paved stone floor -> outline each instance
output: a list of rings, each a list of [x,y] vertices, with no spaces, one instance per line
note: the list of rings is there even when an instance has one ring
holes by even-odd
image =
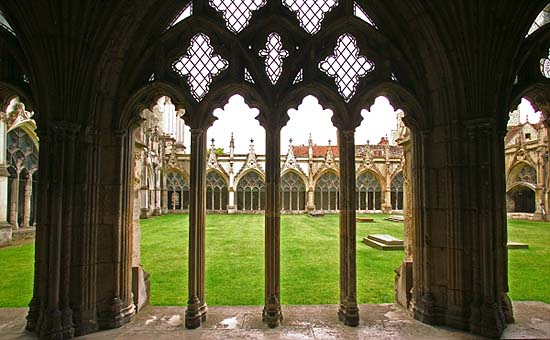
[[[118,329],[101,332],[81,337],[80,339],[151,339],[158,340],[171,339],[215,340],[223,339],[378,339],[481,339],[470,334],[445,328],[426,325],[411,319],[402,309],[393,304],[361,305],[361,324],[355,328],[344,326],[337,321],[336,314],[337,307],[333,305],[309,306],[284,306],[285,319],[281,327],[274,329],[266,328],[261,321],[261,307],[210,307],[208,320],[200,330],[186,330],[183,326],[182,316],[184,307],[146,307],[133,322]],[[516,323],[508,326],[502,339],[550,339],[550,305],[539,302],[516,302],[514,306]],[[32,334],[23,331],[26,309],[0,309],[0,339],[33,339]]]

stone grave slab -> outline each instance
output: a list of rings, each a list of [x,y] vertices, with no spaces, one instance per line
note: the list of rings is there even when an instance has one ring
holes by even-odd
[[[363,239],[363,243],[367,244],[367,245],[376,249],[383,250],[403,250],[404,248],[403,241],[390,235],[382,234],[371,234],[364,238]]]
[[[361,217],[357,217],[356,220],[357,223],[370,223],[374,222],[374,219],[373,218]]]
[[[510,240],[507,244],[507,248],[510,249],[529,249],[529,245],[525,243],[515,242],[510,242]]]
[[[324,213],[321,211],[310,211],[309,213],[309,217],[324,217]]]
[[[404,221],[404,216],[402,215],[390,215],[390,216],[385,219],[385,220],[394,222],[398,222],[403,223]]]

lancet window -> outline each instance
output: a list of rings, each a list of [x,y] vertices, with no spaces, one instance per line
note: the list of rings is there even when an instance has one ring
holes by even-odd
[[[182,174],[178,173],[170,172],[167,177],[168,203],[168,209],[173,210],[187,210],[189,207],[189,185],[187,181]]]
[[[264,181],[258,173],[251,171],[244,175],[239,181],[237,187],[237,206],[238,210],[247,211],[259,211],[265,209],[265,185]]]
[[[281,193],[281,206],[283,211],[305,211],[306,195],[306,188],[304,182],[296,173],[292,172],[288,172],[281,177],[280,187]]]
[[[393,179],[391,183],[391,200],[392,210],[403,210],[403,185],[404,181],[403,174],[399,172]]]
[[[337,211],[339,206],[339,192],[340,188],[339,177],[335,173],[331,172],[327,172],[320,177],[316,184],[315,189],[315,207],[317,210],[330,211]]]
[[[214,211],[221,211],[226,209],[227,205],[228,191],[226,182],[222,176],[216,171],[208,171],[206,178],[206,206],[207,210]]]
[[[368,211],[381,210],[382,204],[382,193],[380,184],[374,175],[370,172],[365,172],[358,177],[356,183],[356,189],[358,202],[357,203],[357,209],[361,211]]]

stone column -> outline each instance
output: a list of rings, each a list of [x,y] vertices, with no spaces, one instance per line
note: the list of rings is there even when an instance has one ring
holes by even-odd
[[[25,183],[24,194],[24,207],[23,216],[22,227],[27,227],[27,229],[30,225],[30,215],[32,195],[32,174],[29,174],[27,179]]]
[[[343,130],[338,128],[340,163],[340,260],[340,308],[338,314],[340,319],[345,325],[352,326],[357,326],[359,322],[359,312],[357,304],[356,291],[356,213],[355,209],[356,193],[355,189],[356,185],[355,170],[355,150],[354,137],[355,129]]]
[[[310,188],[307,193],[307,201],[306,208],[308,211],[315,210],[315,206],[314,197],[315,192],[313,188]]]
[[[14,229],[19,229],[18,216],[19,194],[19,181],[20,171],[16,170],[17,172],[15,177],[11,179],[10,188],[11,189],[10,196],[10,204],[9,217],[10,223]]]
[[[6,122],[4,113],[0,113],[0,245],[10,244],[12,237],[12,226],[7,222],[8,200],[8,179],[9,173],[6,166],[6,141],[7,133]]]
[[[190,180],[189,184],[190,190],[189,215],[189,234],[188,295],[187,308],[185,314],[185,327],[191,329],[200,327],[202,322],[206,320],[207,314],[207,306],[205,300],[205,229],[206,207],[206,138],[207,128],[191,128]]]
[[[237,212],[237,208],[235,205],[235,192],[233,188],[234,187],[230,187],[228,191],[228,203],[227,210],[228,214],[233,214]]]
[[[266,135],[266,195],[265,224],[265,305],[263,311],[263,321],[271,328],[278,326],[283,317],[280,304],[280,212],[281,208],[280,195],[280,179],[281,175],[280,154],[280,133],[281,125],[270,122],[264,124]]]

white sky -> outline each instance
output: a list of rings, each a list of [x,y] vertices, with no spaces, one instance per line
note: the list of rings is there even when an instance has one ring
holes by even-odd
[[[527,119],[530,123],[535,124],[539,122],[541,118],[541,113],[540,111],[536,112],[529,100],[525,99],[527,98],[522,98],[521,102],[518,107],[518,108],[520,112],[520,123],[525,123]]]
[[[260,112],[256,109],[252,109],[247,106],[241,96],[235,95],[230,98],[228,104],[222,109],[215,110],[214,114],[218,119],[208,131],[208,140],[214,137],[216,146],[228,151],[231,132],[235,135],[235,153],[249,153],[250,139],[254,139],[255,153],[265,154],[265,133],[263,128],[255,118]],[[287,154],[289,138],[293,138],[293,145],[307,145],[309,133],[311,133],[314,145],[327,145],[330,138],[332,145],[336,145],[336,129],[331,123],[332,111],[323,109],[314,96],[306,96],[297,110],[293,109],[289,110],[290,120],[281,132],[281,154]],[[380,96],[371,108],[370,112],[366,110],[362,111],[363,120],[361,126],[356,131],[356,144],[365,144],[368,139],[373,144],[378,143],[382,137],[386,136],[390,137],[391,131],[396,129],[397,123],[395,111],[386,98]]]

